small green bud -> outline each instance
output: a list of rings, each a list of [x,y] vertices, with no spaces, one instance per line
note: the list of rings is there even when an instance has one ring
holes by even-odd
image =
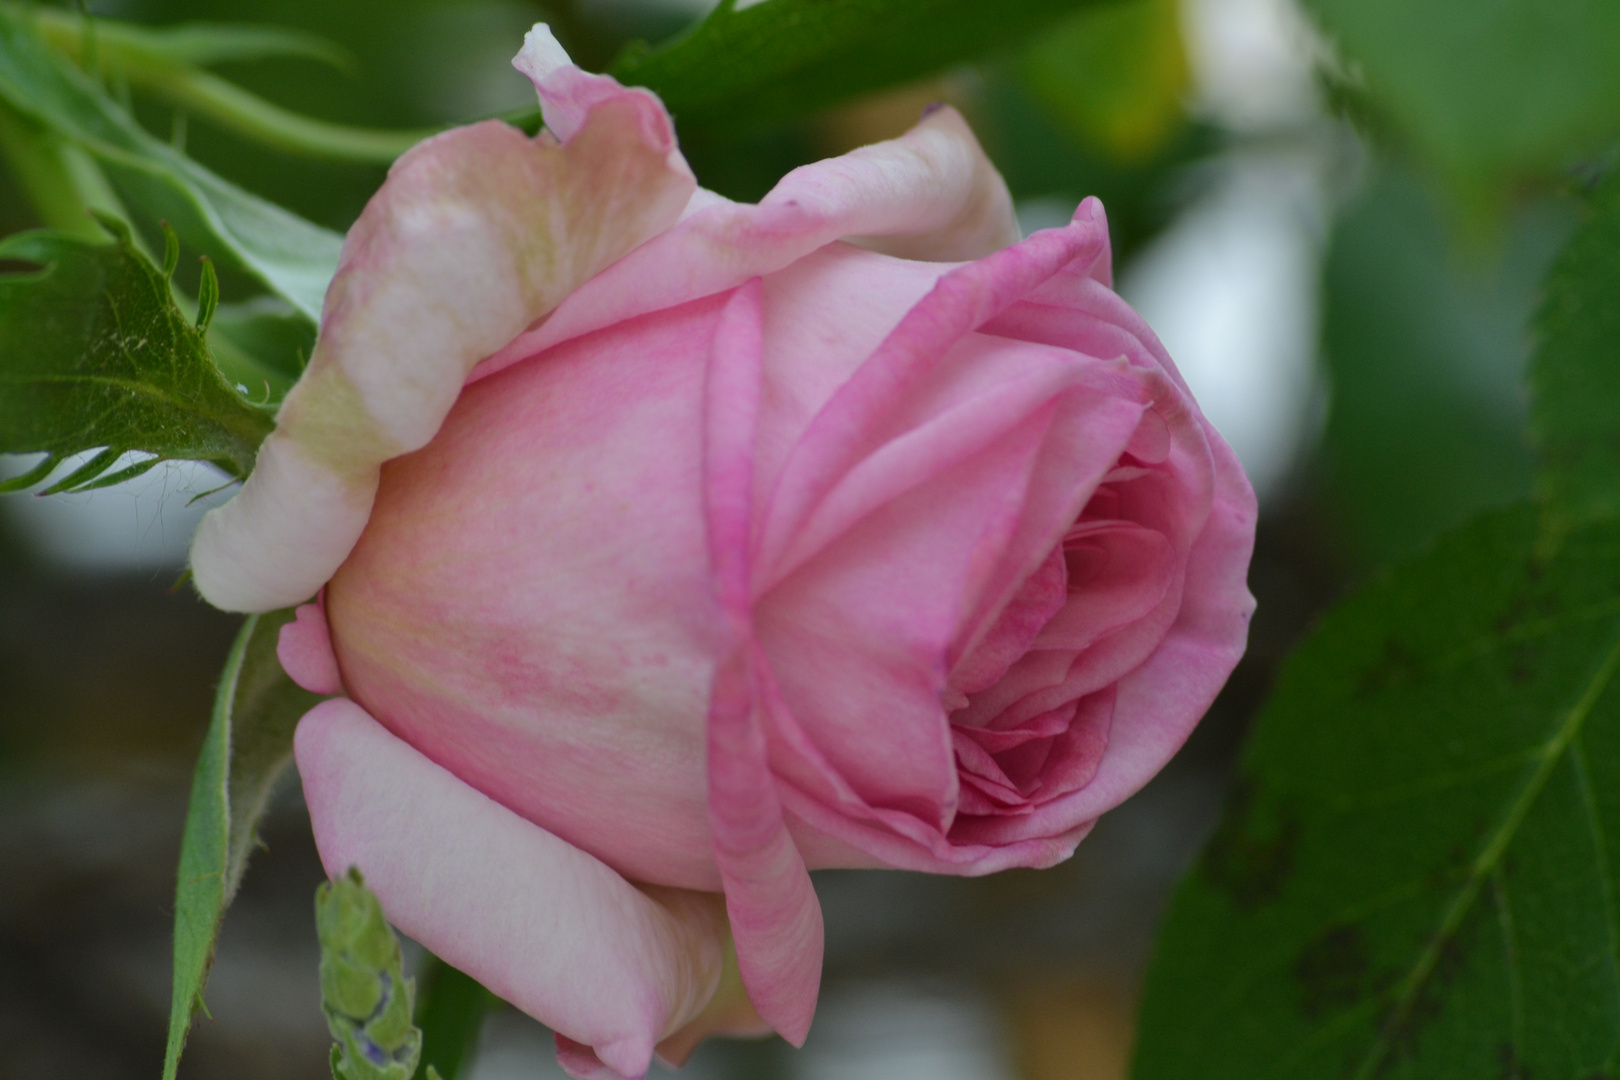
[[[316,921],[322,952],[320,975],[323,1008],[333,1040],[332,1071],[337,1080],[412,1080],[423,1044],[421,1032],[413,1024],[414,982],[404,977],[399,943],[374,894],[367,889],[357,869],[351,868],[346,876],[317,888]]]

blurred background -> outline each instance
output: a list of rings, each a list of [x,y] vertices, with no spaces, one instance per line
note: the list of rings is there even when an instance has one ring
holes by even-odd
[[[1211,418],[1240,454],[1261,495],[1262,522],[1250,583],[1260,602],[1247,658],[1189,745],[1150,787],[1107,818],[1063,867],[970,881],[876,872],[818,874],[829,939],[822,1006],[806,1049],[796,1055],[778,1041],[708,1044],[684,1071],[695,1080],[1121,1080],[1127,1074],[1135,999],[1167,893],[1215,823],[1236,749],[1280,662],[1320,610],[1352,584],[1481,509],[1522,496],[1530,484],[1523,379],[1536,288],[1576,215],[1553,185],[1517,187],[1484,210],[1397,153],[1375,151],[1359,130],[1379,131],[1379,117],[1358,111],[1332,47],[1289,0],[1116,0],[1084,11],[1016,50],[790,124],[738,133],[682,127],[683,145],[702,183],[735,198],[756,199],[792,166],[905,131],[927,103],[946,99],[965,111],[1010,185],[1026,232],[1066,221],[1080,197],[1099,194],[1109,211],[1120,290],[1158,330]],[[11,1077],[156,1078],[168,1014],[173,881],[190,771],[235,623],[178,585],[188,539],[220,478],[204,466],[172,465],[96,494],[0,497],[0,1020]],[[600,69],[631,39],[662,40],[705,12],[696,0],[91,0],[93,13],[155,24],[240,20],[300,27],[339,44],[353,60],[345,69],[298,58],[226,65],[219,72],[282,105],[325,119],[378,127],[420,128],[532,106],[532,89],[508,64],[529,25],[549,20],[579,63]],[[242,892],[225,924],[204,1018],[191,1036],[182,1077],[316,1079],[328,1075],[311,901],[321,875],[295,782],[281,792]],[[382,178],[381,169],[286,157],[194,120],[182,130],[187,151],[230,179],[333,229],[345,229]],[[489,1021],[474,1080],[558,1076],[546,1031],[509,1009]],[[13,180],[0,175],[0,232],[35,224]],[[177,126],[166,107],[136,99],[143,122],[166,137]]]

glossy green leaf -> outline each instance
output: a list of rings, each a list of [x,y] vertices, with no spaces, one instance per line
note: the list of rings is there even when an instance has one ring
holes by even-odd
[[[323,295],[336,267],[342,241],[338,235],[314,225],[223,180],[167,144],[152,137],[86,75],[46,45],[26,16],[0,7],[0,99],[49,130],[78,143],[93,154],[127,198],[155,211],[152,218],[168,218],[190,245],[239,263],[314,321],[318,321]]]
[[[946,68],[1017,44],[1093,0],[854,0],[768,0],[739,9],[726,2],[682,37],[654,51],[632,51],[621,57],[610,70],[624,83],[647,86],[659,94],[680,123],[729,128],[796,117],[854,95],[926,76]]]
[[[1491,200],[1511,179],[1562,165],[1620,133],[1620,6],[1608,0],[1508,0],[1487,4],[1464,0],[1412,3],[1405,0],[1307,0],[1348,67],[1378,107],[1431,163],[1437,166],[1471,199]]]
[[[1541,488],[1560,520],[1573,521],[1620,513],[1620,386],[1620,174],[1612,174],[1594,196],[1589,219],[1566,248],[1548,281],[1538,323],[1541,341],[1531,370],[1536,397],[1532,424],[1542,459]]]
[[[283,671],[275,654],[279,629],[293,617],[290,610],[249,617],[244,623],[227,660],[216,697],[211,723],[196,766],[181,851],[176,893],[173,994],[163,1080],[173,1080],[194,1012],[202,1007],[203,994],[221,922],[241,880],[257,838],[257,827],[276,782],[291,760],[293,734],[297,720],[320,699],[295,685]]]
[[[1318,1080],[1471,1080],[1502,1077],[1584,1080],[1612,1074],[1620,1060],[1620,877],[1620,525],[1610,521],[1570,532],[1555,552],[1544,547],[1537,510],[1527,507],[1477,521],[1332,612],[1286,667],[1246,751],[1232,804],[1197,869],[1181,884],[1160,937],[1142,1014],[1135,1080]]]
[[[204,334],[175,306],[166,277],[123,234],[110,243],[95,243],[47,230],[13,235],[0,242],[0,258],[35,265],[0,275],[0,453],[45,453],[35,471],[5,486],[13,489],[39,481],[68,456],[98,448],[104,452],[55,485],[53,491],[96,485],[129,475],[106,472],[123,455],[132,451],[154,455],[131,470],[172,458],[213,461],[240,479],[251,470],[258,446],[274,425],[265,411],[249,404],[222,379],[205,349]],[[109,218],[108,228],[122,228]]]

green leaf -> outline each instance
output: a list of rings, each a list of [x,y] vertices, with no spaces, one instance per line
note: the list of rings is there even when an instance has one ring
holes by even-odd
[[[94,211],[118,217],[128,216],[119,199],[92,158],[80,147],[45,128],[0,100],[0,149],[11,174],[31,204],[41,225],[92,240],[101,240],[106,235],[91,215]]]
[[[434,1069],[443,1080],[456,1080],[471,1069],[485,1018],[500,1000],[470,976],[429,953],[419,972],[420,989],[416,1020],[423,1033],[422,1056],[423,1070]]]
[[[336,269],[342,238],[232,185],[146,132],[86,75],[50,48],[24,16],[0,7],[0,99],[44,127],[83,146],[96,157],[125,197],[155,211],[152,219],[167,218],[192,245],[229,258],[250,271],[313,321],[317,322],[326,287]]]
[[[739,10],[726,2],[682,37],[654,51],[627,51],[610,69],[622,82],[654,89],[681,123],[733,128],[796,117],[857,94],[916,79],[1019,42],[1094,0],[845,0],[768,0]]]
[[[321,947],[320,975],[322,1007],[335,1043],[330,1061],[335,1080],[413,1080],[422,1048],[422,1031],[413,1025],[414,981],[404,977],[400,945],[375,895],[365,885],[358,869],[351,867],[346,875],[317,887],[316,918]]]
[[[293,618],[291,610],[249,617],[244,623],[227,660],[216,697],[211,723],[196,766],[181,850],[176,893],[173,994],[163,1080],[173,1080],[193,1014],[199,1008],[221,922],[241,880],[257,838],[257,826],[278,778],[291,760],[293,731],[299,718],[321,699],[291,683],[275,656],[279,629]]]
[[[1183,103],[1190,89],[1190,74],[1181,29],[1180,6],[1173,0],[1133,0],[1083,10],[1040,37],[1021,59],[1018,70],[1032,92],[1083,145],[1121,162],[1140,162],[1161,151],[1184,121]]]
[[[1134,1076],[1138,1080],[1283,1080],[1331,1077],[1353,1080],[1476,1080],[1481,1077],[1589,1078],[1612,1074],[1620,1057],[1620,878],[1620,524],[1611,521],[1572,531],[1554,555],[1544,553],[1534,506],[1479,520],[1332,612],[1286,667],[1247,748],[1234,798],[1198,868],[1183,882],[1174,900],[1148,981]]]
[[[1527,328],[1548,269],[1571,231],[1574,217],[1565,203],[1534,202],[1505,224],[1497,251],[1464,252],[1449,233],[1443,207],[1414,175],[1385,163],[1370,172],[1369,181],[1335,225],[1323,276],[1322,356],[1331,382],[1323,454],[1340,540],[1363,565],[1385,565],[1417,553],[1439,535],[1486,509],[1522,501],[1532,490],[1535,461],[1522,431],[1529,407],[1523,381],[1532,345]]]
[[[1595,194],[1589,219],[1567,246],[1549,278],[1538,322],[1541,342],[1531,367],[1534,390],[1533,429],[1541,456],[1540,488],[1560,521],[1575,521],[1620,513],[1620,364],[1620,207],[1620,173],[1612,173]]]
[[[1591,150],[1620,131],[1620,6],[1606,0],[1505,0],[1487,5],[1468,0],[1415,3],[1399,0],[1307,0],[1373,101],[1422,154],[1453,181],[1465,198],[1477,203],[1494,201],[1513,178],[1566,164],[1572,155]]]
[[[161,459],[180,458],[212,461],[241,479],[251,470],[258,446],[274,425],[267,413],[246,403],[220,376],[205,347],[203,335],[176,306],[163,273],[134,248],[121,224],[106,218],[106,227],[122,232],[112,243],[94,243],[51,231],[24,232],[0,241],[0,259],[38,264],[40,270],[0,274],[0,453],[46,453],[33,479],[19,478],[0,490],[19,488],[44,476],[68,455],[104,447],[106,452],[56,486],[55,491],[88,484],[126,452],[154,454],[147,467]]]

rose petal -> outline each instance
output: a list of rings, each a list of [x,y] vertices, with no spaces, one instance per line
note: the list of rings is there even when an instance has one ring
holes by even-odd
[[[799,168],[785,177],[757,206],[705,199],[676,226],[631,254],[565,302],[547,322],[523,335],[479,366],[473,377],[483,377],[557,343],[643,314],[732,289],[750,278],[768,275],[841,238],[856,237],[891,248],[905,248],[937,258],[960,260],[986,255],[1019,239],[1004,186],[961,116],[948,106],[934,111],[903,137]]]
[[[1209,706],[1244,652],[1254,600],[1245,583],[1253,543],[1257,510],[1254,492],[1229,446],[1206,424],[1215,471],[1215,495],[1206,524],[1189,554],[1177,618],[1150,659],[1120,681],[1111,738],[1096,779],[1075,794],[1066,811],[1094,816],[1114,807],[1141,788],[1180,747]]]
[[[656,1043],[702,1013],[720,981],[726,927],[718,896],[672,889],[639,890],[603,863],[503,808],[418,753],[345,698],[319,705],[301,720],[295,738],[295,754],[323,864],[334,877],[357,865],[394,924],[451,964],[469,973],[501,997],[582,1045],[621,1077],[639,1077],[646,1071]]]
[[[761,559],[764,567],[776,567],[809,514],[851,468],[885,439],[885,420],[901,411],[909,397],[959,340],[1009,307],[1032,288],[1074,262],[1087,260],[1106,248],[1106,233],[1077,213],[1075,225],[1038,234],[1023,242],[942,276],[928,295],[907,313],[874,354],[836,393],[788,458],[770,506],[765,511]]]
[[[301,687],[316,694],[331,695],[342,693],[342,682],[337,659],[334,652],[323,605],[317,602],[300,606],[296,612],[294,621],[283,625],[278,635],[277,654],[284,671]]]
[[[307,600],[341,565],[367,521],[382,462],[426,444],[438,429],[473,366],[551,310],[581,283],[676,220],[695,185],[677,152],[667,116],[651,94],[623,89],[592,101],[582,127],[561,147],[548,135],[534,141],[496,120],[459,128],[424,141],[398,160],[348,236],[339,268],[327,295],[321,332],[308,371],[289,395],[253,473],[236,498],[204,517],[191,560],[198,588],[211,603],[228,610],[268,610]]]
[[[806,867],[785,827],[760,725],[752,675],[754,661],[748,564],[751,517],[752,451],[759,408],[762,331],[762,288],[757,280],[740,287],[725,308],[715,337],[706,390],[704,469],[706,518],[715,584],[732,642],[715,673],[708,718],[709,818],[742,978],[758,1015],[794,1045],[801,1045],[810,1025],[819,988],[823,942],[822,916]]]

